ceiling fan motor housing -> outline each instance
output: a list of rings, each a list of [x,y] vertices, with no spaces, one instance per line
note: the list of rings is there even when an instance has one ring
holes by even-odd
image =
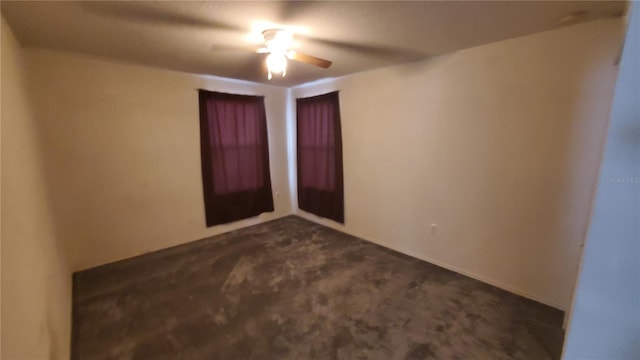
[[[286,30],[282,29],[267,29],[262,32],[266,48],[272,53],[286,54],[287,50],[292,46],[293,38],[292,33]]]

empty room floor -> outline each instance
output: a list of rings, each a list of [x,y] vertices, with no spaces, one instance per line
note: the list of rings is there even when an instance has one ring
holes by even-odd
[[[427,263],[294,216],[284,218],[74,274],[72,355],[74,359],[533,359],[556,359],[560,357],[563,338],[561,311]]]

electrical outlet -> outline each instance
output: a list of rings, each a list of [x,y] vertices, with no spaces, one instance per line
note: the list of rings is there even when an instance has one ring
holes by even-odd
[[[438,225],[436,224],[431,224],[430,227],[430,231],[431,235],[437,235],[438,229]]]

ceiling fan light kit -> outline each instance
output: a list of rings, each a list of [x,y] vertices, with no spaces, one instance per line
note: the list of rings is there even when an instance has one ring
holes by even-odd
[[[288,31],[281,29],[269,29],[262,32],[265,44],[265,48],[258,49],[258,53],[268,53],[266,59],[266,63],[268,71],[268,79],[272,80],[272,74],[282,74],[282,77],[286,76],[287,60],[286,55],[290,46],[293,44],[293,35]]]
[[[291,49],[293,45],[293,33],[287,30],[281,29],[267,29],[262,32],[265,46],[255,52],[268,54],[266,58],[266,64],[268,72],[268,79],[271,80],[274,74],[282,74],[282,77],[286,76],[286,72],[288,61],[287,59],[294,60],[317,66],[324,68],[328,68],[333,62],[326,60],[303,54]]]
[[[272,52],[268,55],[266,59],[266,63],[268,71],[268,79],[271,80],[272,78],[272,74],[282,74],[282,78],[286,76],[287,60],[285,56],[281,54]]]

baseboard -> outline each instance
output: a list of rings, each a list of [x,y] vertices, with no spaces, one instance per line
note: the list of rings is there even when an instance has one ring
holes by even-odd
[[[184,242],[174,241],[162,243],[156,248],[133,252],[130,254],[112,259],[103,260],[96,262],[85,264],[76,264],[72,269],[71,274],[93,270],[105,266],[110,266],[117,263],[129,261],[136,258],[177,248],[189,246],[196,242],[203,241],[212,237],[247,228],[278,220],[290,216],[295,216],[296,214],[292,212],[286,212],[286,213],[275,215],[272,217],[263,217],[262,214],[247,219],[243,219],[230,223],[216,225],[217,229],[208,234],[203,234],[199,236],[195,236],[195,239]],[[212,227],[204,231],[213,229]]]
[[[329,227],[333,229],[378,245],[438,266],[455,272],[482,282],[521,296],[552,307],[562,311],[566,311],[564,307],[554,302],[531,294],[525,291],[465,270],[418,253],[396,246],[384,241],[367,236],[348,230],[345,226],[300,210],[292,214],[318,224]]]

